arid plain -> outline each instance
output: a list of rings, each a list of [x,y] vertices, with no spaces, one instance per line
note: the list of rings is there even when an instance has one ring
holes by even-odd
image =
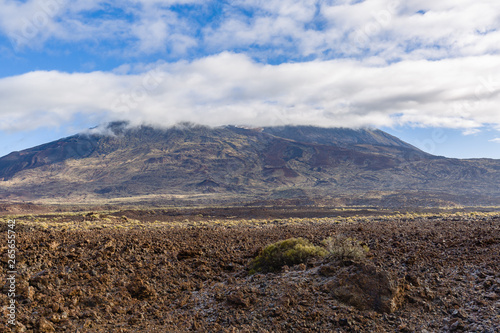
[[[18,325],[11,332],[366,332],[498,332],[500,328],[500,214],[493,209],[485,209],[481,212],[450,210],[423,211],[416,213],[362,209],[337,209],[325,207],[317,209],[249,207],[243,208],[201,208],[127,209],[60,212],[64,210],[31,205],[23,206],[3,205],[2,220],[15,219],[18,243],[17,263]],[[281,267],[278,271],[249,274],[250,264],[266,245],[290,238],[304,238],[316,246],[322,246],[322,240],[332,236],[353,239],[367,249],[366,257],[356,258],[312,257],[297,265]],[[6,304],[7,296],[2,293],[2,304]],[[7,331],[3,316],[1,330]]]

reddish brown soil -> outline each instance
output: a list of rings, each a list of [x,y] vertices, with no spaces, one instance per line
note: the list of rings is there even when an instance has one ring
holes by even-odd
[[[482,332],[500,332],[500,215],[495,216],[458,218],[428,217],[411,220],[392,218],[371,218],[367,221],[346,224],[301,222],[293,224],[272,224],[268,226],[224,225],[209,227],[191,227],[153,230],[113,229],[68,231],[50,230],[18,230],[18,264],[17,291],[19,331],[36,332],[441,332],[453,331]],[[323,283],[325,278],[318,273],[320,266],[331,264],[321,260],[290,268],[278,274],[260,274],[249,276],[247,272],[248,261],[266,244],[291,237],[305,237],[318,245],[322,239],[335,234],[349,236],[365,242],[371,248],[369,260],[380,270],[388,273],[405,293],[400,306],[394,313],[381,313],[371,310],[360,310],[339,302]],[[8,331],[5,314],[1,319],[0,332]],[[6,288],[0,296],[0,304],[7,305]],[[5,270],[0,277],[5,282]],[[2,266],[7,262],[4,255]]]

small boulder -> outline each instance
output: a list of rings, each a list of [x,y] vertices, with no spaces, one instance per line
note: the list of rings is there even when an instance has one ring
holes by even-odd
[[[51,322],[46,319],[42,317],[39,321],[38,324],[38,328],[41,333],[55,332],[54,326],[53,326]]]
[[[156,296],[156,293],[154,289],[146,282],[139,278],[135,278],[127,287],[127,291],[129,292],[131,296],[137,299],[141,300],[149,298]]]
[[[361,310],[373,310],[382,313],[392,313],[399,307],[403,299],[403,288],[398,286],[397,282],[393,280],[388,272],[379,269],[370,263],[358,262],[354,262],[346,266],[339,265],[335,262],[324,266],[320,270],[320,274],[330,276],[325,286],[333,295],[337,300]]]
[[[237,291],[237,292],[232,293],[226,297],[228,302],[229,303],[236,306],[244,307],[248,307],[250,304],[250,300],[244,296],[244,295],[241,291]]]

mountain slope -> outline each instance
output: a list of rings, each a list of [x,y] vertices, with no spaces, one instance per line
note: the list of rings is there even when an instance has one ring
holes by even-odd
[[[395,147],[418,150],[409,144],[398,139],[380,130],[360,129],[357,130],[344,128],[321,128],[310,126],[281,126],[279,127],[272,127],[264,128],[263,132],[282,138],[285,138],[300,142],[313,143],[349,148],[365,145]]]
[[[500,160],[456,160],[430,155],[384,132],[377,130],[326,129],[302,126],[292,126],[252,129],[230,126],[215,128],[187,125],[164,129],[145,127],[128,128],[125,123],[113,123],[107,129],[111,134],[81,134],[19,152],[14,152],[0,159],[0,198],[31,200],[107,201],[119,198],[130,200],[154,200],[204,198],[217,201],[236,202],[262,200],[298,199],[306,203],[348,203],[405,205],[410,204],[496,204],[500,197]]]

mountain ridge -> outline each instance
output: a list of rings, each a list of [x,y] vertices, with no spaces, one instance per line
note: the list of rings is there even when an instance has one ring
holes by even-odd
[[[300,199],[308,203],[348,204],[353,202],[383,204],[401,194],[401,204],[425,202],[427,196],[431,205],[480,204],[495,204],[499,202],[500,160],[460,160],[431,155],[397,138],[377,129],[320,128],[309,126],[293,126],[246,128],[236,126],[208,127],[184,123],[164,130],[147,126],[131,127],[124,123],[113,123],[101,129],[106,135],[93,130],[4,156],[0,160],[0,200],[72,200],[76,202],[121,200],[171,200],[181,198],[207,197],[214,203],[226,200],[237,202]]]

